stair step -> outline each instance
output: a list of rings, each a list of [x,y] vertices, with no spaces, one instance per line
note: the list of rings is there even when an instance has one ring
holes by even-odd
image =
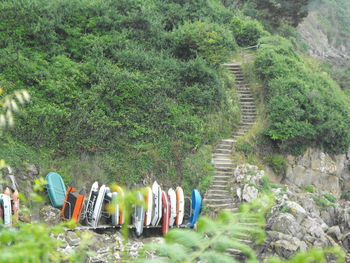
[[[231,202],[233,202],[233,200],[230,195],[222,194],[207,194],[204,200],[207,199],[211,200],[212,199],[231,199]]]
[[[210,189],[206,192],[209,194],[229,194],[231,193],[227,190],[223,189],[214,189],[208,188]]]
[[[232,172],[230,171],[215,171],[214,174],[220,176],[231,176],[232,174]]]
[[[219,142],[224,143],[231,143],[231,144],[237,141],[233,140],[234,139],[224,139]]]
[[[228,165],[226,166],[230,165],[234,165],[233,164],[232,160],[228,159],[230,160],[224,159],[219,159],[221,160],[216,159],[212,159],[212,161],[214,164],[215,165],[226,165],[224,166]]]
[[[229,154],[215,153],[213,153],[212,156],[214,158],[218,157],[227,158],[231,158],[231,155]]]
[[[223,180],[227,180],[227,181],[232,177],[230,176],[215,176],[214,175],[213,180],[217,181],[215,180],[220,180],[218,181]]]
[[[215,149],[214,153],[223,153],[232,154],[232,149]]]
[[[208,204],[220,204],[224,203],[224,204],[228,203],[233,202],[232,198],[228,198],[224,199],[221,198],[217,199],[205,199],[205,203]]]
[[[231,149],[233,144],[232,143],[228,144],[219,143],[221,144],[217,144],[215,148],[216,149]]]
[[[225,203],[223,204],[211,204],[205,205],[209,208],[211,207],[216,208],[228,208],[233,206],[233,203]]]

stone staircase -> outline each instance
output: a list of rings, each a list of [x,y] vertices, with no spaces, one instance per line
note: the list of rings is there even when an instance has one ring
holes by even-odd
[[[238,93],[240,98],[241,120],[236,130],[230,138],[220,140],[215,147],[212,157],[212,164],[215,170],[215,175],[212,183],[205,195],[203,201],[208,209],[210,214],[214,214],[220,210],[228,210],[233,212],[237,211],[233,196],[229,188],[229,182],[233,175],[234,165],[232,161],[233,147],[238,138],[245,134],[255,122],[256,116],[256,107],[253,95],[249,87],[245,82],[241,69],[240,64],[236,63],[231,63],[229,64],[224,64],[233,75],[234,73]]]

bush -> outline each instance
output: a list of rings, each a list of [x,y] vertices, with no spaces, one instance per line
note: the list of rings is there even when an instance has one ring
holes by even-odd
[[[216,65],[228,60],[232,53],[237,47],[230,31],[217,24],[199,21],[194,22],[186,22],[174,30],[173,31],[170,36],[174,52],[177,57],[184,60],[189,60],[198,57],[202,57],[210,63]]]
[[[274,154],[273,155],[267,156],[265,159],[266,164],[271,167],[275,174],[276,173],[278,175],[285,176],[287,169],[287,164],[283,156],[282,155]]]
[[[264,43],[258,54],[255,64],[256,71],[259,77],[265,82],[269,124],[270,124],[265,133],[275,142],[282,151],[294,154],[300,154],[308,147],[319,147],[324,149],[328,152],[341,153],[346,151],[350,144],[350,108],[345,95],[335,83],[327,75],[312,68],[293,51],[293,47],[291,43],[285,39],[278,37],[264,38]]]
[[[311,185],[307,185],[301,188],[303,189],[303,190],[310,193],[314,193],[315,191],[313,186]]]
[[[242,141],[244,142],[237,142],[235,145],[235,147],[236,151],[241,152],[247,157],[249,155],[256,153],[256,148],[248,142],[246,141]]]
[[[336,203],[337,199],[331,194],[330,194],[326,193],[328,194],[323,194],[323,197],[328,200],[328,201],[332,203]]]
[[[258,44],[259,40],[266,32],[258,21],[246,19],[241,19],[237,17],[233,18],[230,25],[237,43],[238,45],[242,47],[253,46]]]

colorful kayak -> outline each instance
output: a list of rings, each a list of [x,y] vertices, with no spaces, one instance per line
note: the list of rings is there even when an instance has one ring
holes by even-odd
[[[49,198],[53,206],[57,208],[61,208],[63,206],[66,194],[66,188],[63,180],[61,176],[58,174],[54,172],[49,172],[51,173],[48,173],[45,179],[46,179],[47,183],[46,187],[48,192]]]
[[[72,205],[73,205],[72,201],[75,199],[72,194],[73,193],[76,191],[76,188],[68,185],[66,193],[64,200],[64,201],[61,212],[62,212],[62,217],[66,219],[70,219],[72,215]]]
[[[87,224],[91,224],[92,220],[92,217],[98,194],[98,183],[97,181],[93,183],[90,191],[89,196],[87,200],[85,212],[85,220]]]
[[[135,206],[133,220],[134,218],[134,225],[136,229],[136,235],[140,237],[143,232],[144,220],[145,210],[143,205],[141,204],[142,205],[137,205]],[[142,192],[137,192],[137,198],[139,201],[144,202],[144,199],[142,194],[140,193]]]
[[[145,218],[144,224],[147,226],[151,224],[152,217],[153,203],[153,193],[151,188],[150,187],[146,187],[145,203],[146,207]]]
[[[93,227],[97,227],[100,220],[103,206],[103,203],[106,191],[107,190],[105,185],[102,185],[99,190],[98,196],[97,197],[96,202],[93,213],[92,218],[92,220],[90,224]]]
[[[162,215],[162,199],[161,195],[162,195],[161,189],[157,182],[155,181],[153,184],[152,188],[153,196],[153,205],[152,220],[151,222],[152,226],[157,226],[159,223],[161,219]]]
[[[163,218],[162,231],[163,235],[167,234],[167,233],[169,229],[170,210],[170,205],[169,201],[168,196],[165,191],[162,191],[162,196],[163,214]]]
[[[177,187],[175,193],[176,191],[176,221],[175,219],[176,226],[180,226],[183,222],[184,212],[184,207],[185,203],[183,190],[181,187]]]
[[[176,195],[175,191],[171,188],[168,190],[168,194],[170,205],[170,215],[169,226],[172,227],[174,225],[176,217]]]
[[[11,204],[11,200],[10,196],[9,196],[5,194],[0,194],[0,201],[2,208],[3,220],[3,224],[6,226],[11,226],[12,224],[12,217]]]
[[[118,197],[118,193],[116,192],[112,192],[112,199],[113,211],[114,209],[112,216],[111,214],[112,225],[115,226],[119,225],[119,210]]]
[[[189,227],[193,228],[195,225],[197,221],[201,211],[202,199],[200,194],[198,190],[196,189],[195,188],[192,192],[192,201],[191,210],[191,214],[189,222]]]

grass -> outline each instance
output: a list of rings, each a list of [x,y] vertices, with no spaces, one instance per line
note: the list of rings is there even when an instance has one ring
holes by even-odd
[[[302,189],[307,192],[312,193],[316,192],[315,191],[314,187],[311,185],[305,185],[307,186],[303,186]]]

